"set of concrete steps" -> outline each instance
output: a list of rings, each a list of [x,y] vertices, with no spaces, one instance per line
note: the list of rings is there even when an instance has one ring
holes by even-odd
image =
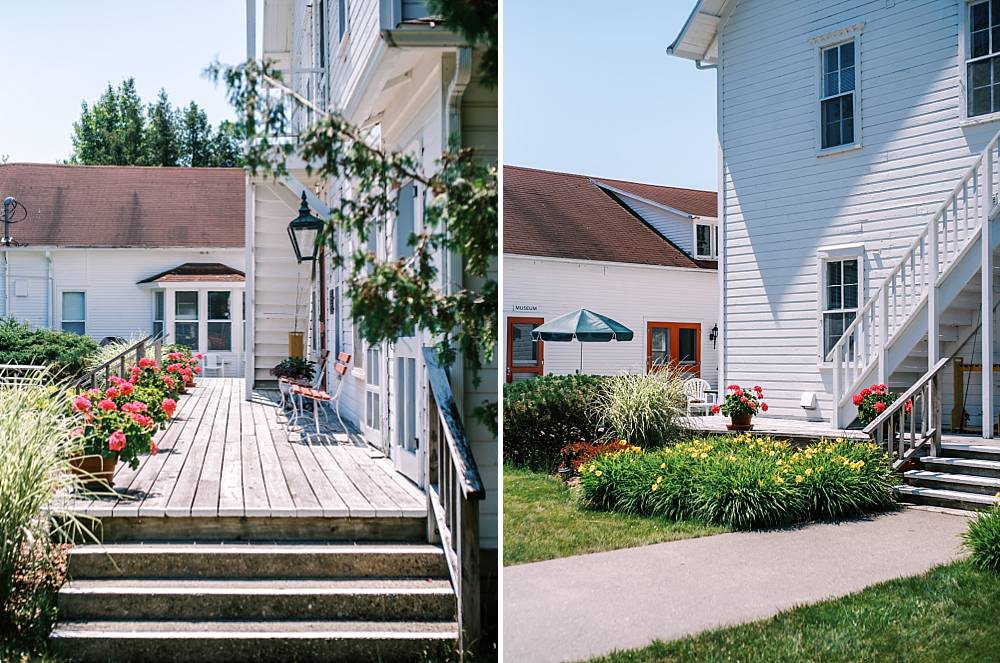
[[[901,501],[967,510],[985,510],[999,501],[996,496],[1000,491],[1000,446],[959,442],[942,442],[939,456],[925,456],[919,459],[919,468],[906,470],[903,475],[905,484],[895,487]]]
[[[76,546],[69,552],[69,580],[59,592],[59,622],[50,639],[56,653],[70,660],[97,661],[339,661],[446,660],[454,656],[457,640],[456,605],[442,548],[421,543],[284,542],[280,543],[226,541],[210,543],[158,542]]]

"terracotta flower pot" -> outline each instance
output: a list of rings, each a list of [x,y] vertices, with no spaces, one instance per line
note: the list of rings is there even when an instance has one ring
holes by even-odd
[[[734,431],[748,431],[753,429],[752,420],[752,414],[730,414],[731,423],[727,425],[727,429]]]
[[[98,455],[89,455],[70,459],[70,465],[75,473],[84,478],[84,485],[89,488],[103,488],[108,489],[112,487],[114,473],[118,460],[118,455],[108,458]]]

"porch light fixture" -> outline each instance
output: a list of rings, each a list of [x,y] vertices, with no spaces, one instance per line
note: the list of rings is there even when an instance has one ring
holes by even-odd
[[[298,217],[291,221],[288,226],[288,233],[298,264],[307,261],[314,261],[316,257],[316,241],[318,233],[323,226],[323,220],[312,215],[306,199],[306,192],[302,191],[301,204]]]
[[[716,323],[710,331],[709,335],[709,339],[713,344],[713,349],[715,349],[719,331],[717,323]]]

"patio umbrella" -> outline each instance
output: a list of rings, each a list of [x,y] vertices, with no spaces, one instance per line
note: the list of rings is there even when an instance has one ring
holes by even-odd
[[[537,327],[531,332],[532,340],[541,341],[569,342],[574,340],[586,342],[632,341],[634,332],[615,320],[587,309],[578,309]],[[580,348],[580,373],[582,373],[583,357],[583,344]]]

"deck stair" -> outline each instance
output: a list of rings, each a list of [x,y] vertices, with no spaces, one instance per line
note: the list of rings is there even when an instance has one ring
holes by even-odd
[[[924,456],[915,460],[916,467],[903,472],[904,484],[895,487],[897,493],[902,502],[971,510],[985,510],[999,501],[995,496],[1000,492],[1000,446],[958,442],[941,442],[938,455]]]
[[[166,541],[77,546],[69,551],[69,580],[59,592],[60,622],[50,638],[55,651],[71,660],[98,661],[293,660],[297,661],[440,660],[453,656],[457,643],[456,602],[442,548],[419,542],[199,542]]]

